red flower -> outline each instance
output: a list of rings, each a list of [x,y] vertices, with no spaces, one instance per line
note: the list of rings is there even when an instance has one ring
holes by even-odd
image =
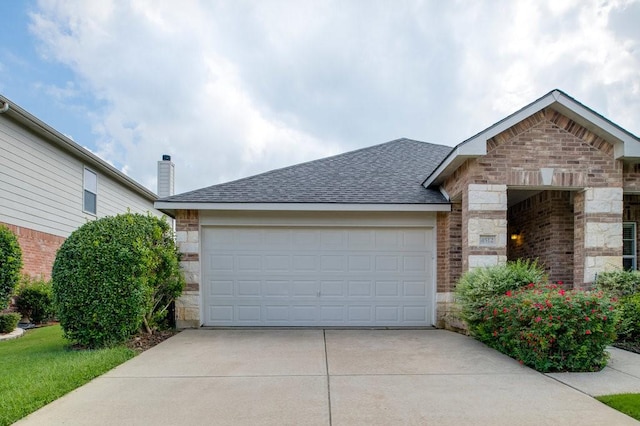
[[[535,318],[535,321],[536,323],[541,321],[543,319],[539,316]]]
[[[585,318],[585,322],[586,320],[587,322],[591,320],[590,319],[587,315]]]
[[[563,286],[563,281],[557,281],[557,284],[561,286],[562,284]]]
[[[506,296],[510,297],[512,296],[512,292],[513,291],[509,290],[506,292]]]
[[[591,331],[587,329],[585,332],[586,335],[589,335],[593,333]]]
[[[562,296],[564,296],[566,292],[565,291],[564,289],[561,289],[557,292]]]

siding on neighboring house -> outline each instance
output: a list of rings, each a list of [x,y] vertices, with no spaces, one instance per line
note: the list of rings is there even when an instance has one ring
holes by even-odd
[[[142,213],[150,212],[158,217],[164,214],[153,208],[155,195],[122,175],[103,161],[68,140],[51,128],[42,129],[45,125],[33,117],[28,117],[26,122],[17,120],[8,113],[0,114],[0,223],[7,225],[17,236],[23,251],[24,274],[49,277],[56,252],[66,237],[83,224],[93,219],[127,212]],[[85,167],[97,175],[97,206],[95,215],[84,211],[83,207]]]
[[[59,236],[66,237],[74,230],[91,219],[126,212],[128,208],[133,212],[150,212],[159,216],[163,214],[152,208],[152,202],[117,183],[114,179],[104,174],[93,164],[86,163],[74,157],[13,122],[2,119],[0,129],[0,204],[0,222],[27,228]],[[96,173],[98,177],[97,212],[95,216],[83,211],[83,176],[85,167]]]

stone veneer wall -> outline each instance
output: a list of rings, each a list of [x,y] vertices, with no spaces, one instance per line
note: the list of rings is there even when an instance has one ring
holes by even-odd
[[[569,288],[573,287],[574,265],[574,216],[572,199],[570,191],[543,191],[509,208],[508,213],[508,235],[519,233],[517,240],[508,239],[508,259],[537,259],[544,268],[552,282],[562,281]]]
[[[66,239],[63,237],[42,232],[27,228],[1,223],[6,226],[16,235],[22,251],[23,268],[21,272],[33,277],[40,277],[47,280],[51,278],[52,267],[58,250]]]
[[[180,264],[186,281],[186,286],[182,296],[177,299],[175,304],[176,310],[176,328],[193,328],[201,326],[200,317],[200,276],[201,272],[199,255],[200,251],[200,239],[199,214],[197,210],[179,210],[176,214],[176,241],[182,256]]]
[[[614,269],[620,269],[622,265],[622,232],[623,210],[623,191],[621,187],[613,188],[586,188],[584,192],[584,276],[582,285],[587,288],[592,284],[598,272]]]

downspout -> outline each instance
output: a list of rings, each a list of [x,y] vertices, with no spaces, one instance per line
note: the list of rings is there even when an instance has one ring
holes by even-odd
[[[0,114],[3,113],[7,112],[9,109],[9,104],[8,102],[4,102],[3,101],[4,105],[1,109],[0,107]]]

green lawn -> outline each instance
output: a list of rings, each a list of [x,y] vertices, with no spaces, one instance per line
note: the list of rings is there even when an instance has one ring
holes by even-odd
[[[640,394],[619,394],[617,395],[610,395],[597,397],[597,399],[613,408],[626,414],[640,421]]]
[[[118,365],[135,356],[135,352],[123,346],[108,349],[94,350],[72,350],[68,348],[68,342],[63,338],[61,327],[57,325],[30,330],[22,337],[14,340],[0,341],[0,357],[2,368],[0,368],[0,426],[8,425],[12,423]]]

